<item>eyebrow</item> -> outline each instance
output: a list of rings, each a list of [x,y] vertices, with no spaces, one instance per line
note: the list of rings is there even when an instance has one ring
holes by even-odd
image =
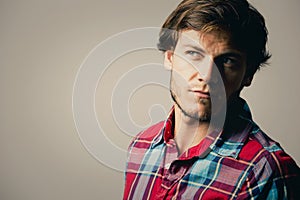
[[[231,57],[235,57],[239,59],[242,59],[244,55],[244,53],[236,50],[229,50],[224,52],[223,52],[220,54],[216,56],[216,58],[220,57],[224,57],[226,56]]]

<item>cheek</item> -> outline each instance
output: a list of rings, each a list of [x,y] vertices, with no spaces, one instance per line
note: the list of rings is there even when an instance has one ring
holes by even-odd
[[[187,80],[188,80],[189,76],[191,72],[195,71],[195,69],[191,63],[189,63],[189,61],[185,59],[184,58],[177,55],[178,56],[174,56],[172,66],[173,70]]]
[[[181,91],[186,90],[188,84],[186,79],[182,74],[177,72],[173,70],[172,69],[171,82],[171,89],[175,91],[176,91],[181,94],[180,90]]]
[[[243,70],[242,72],[233,72],[229,73],[225,72],[223,78],[223,80],[227,96],[229,96],[233,93],[237,91],[241,88],[244,75],[244,74]]]

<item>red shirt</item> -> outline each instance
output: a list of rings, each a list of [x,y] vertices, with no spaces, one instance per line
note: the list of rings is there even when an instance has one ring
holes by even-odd
[[[247,104],[242,100],[240,100],[243,108],[229,131],[217,131],[213,132],[207,136],[197,145],[189,149],[179,156],[176,144],[173,138],[172,128],[173,124],[173,110],[165,122],[161,122],[140,133],[134,138],[129,147],[129,154],[126,172],[126,181],[123,199],[151,199],[155,200],[160,199],[271,199],[300,199],[298,186],[299,182],[299,168],[291,157],[286,154],[278,144],[272,140],[264,133],[260,129],[252,120]]]

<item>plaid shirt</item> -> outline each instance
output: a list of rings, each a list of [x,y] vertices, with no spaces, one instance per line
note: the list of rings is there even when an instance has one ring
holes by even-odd
[[[154,200],[165,199],[281,199],[300,199],[299,192],[299,168],[291,157],[285,153],[279,145],[262,132],[256,124],[252,121],[249,109],[245,101],[239,98],[239,104],[241,108],[238,115],[230,125],[234,126],[219,132],[213,132],[205,137],[199,144],[189,149],[179,156],[176,144],[173,138],[173,133],[172,129],[174,117],[174,111],[173,108],[167,120],[159,123],[142,132],[135,137],[129,146],[124,195],[123,199],[143,200],[150,199]]]

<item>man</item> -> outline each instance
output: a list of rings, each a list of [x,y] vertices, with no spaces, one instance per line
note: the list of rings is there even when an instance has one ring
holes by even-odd
[[[171,71],[170,90],[174,105],[166,121],[158,123],[137,135],[130,144],[125,183],[124,199],[296,199],[300,199],[297,184],[299,184],[299,168],[290,156],[286,154],[280,146],[266,135],[252,120],[249,108],[244,100],[239,97],[240,91],[246,86],[250,86],[254,73],[271,57],[266,50],[267,34],[264,19],[259,12],[244,0],[183,0],[165,21],[160,34],[159,49],[164,52],[165,60],[163,65]]]

